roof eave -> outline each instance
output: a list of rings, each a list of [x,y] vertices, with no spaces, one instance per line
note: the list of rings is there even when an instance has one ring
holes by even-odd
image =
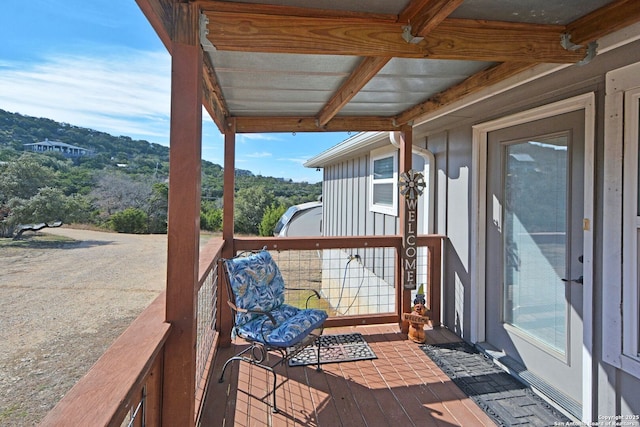
[[[333,164],[342,159],[362,150],[373,147],[384,141],[390,141],[388,132],[362,132],[343,141],[308,160],[303,166],[310,168],[324,167],[328,165]]]

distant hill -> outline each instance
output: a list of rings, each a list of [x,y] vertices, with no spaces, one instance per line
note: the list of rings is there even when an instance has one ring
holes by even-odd
[[[75,165],[92,170],[118,168],[129,174],[150,175],[159,178],[168,176],[169,147],[143,140],[135,140],[126,136],[115,136],[102,132],[44,118],[38,118],[10,112],[0,109],[0,161],[7,161],[19,157],[24,150],[24,144],[39,142],[46,139],[58,141],[92,150],[94,155],[74,160]],[[236,169],[236,189],[259,186],[264,186],[276,196],[293,204],[316,199],[321,193],[321,184],[297,183],[280,178],[257,176],[247,170]],[[222,166],[202,160],[202,189],[203,199],[214,200],[222,197]]]
[[[46,139],[58,141],[86,148],[94,152],[97,159],[93,161],[96,167],[110,165],[118,163],[123,164],[139,161],[168,163],[169,157],[169,147],[143,140],[135,140],[127,136],[115,136],[102,132],[65,123],[61,123],[47,118],[39,118],[13,113],[0,109],[0,148],[12,148],[18,152],[24,151],[24,144],[40,142]],[[249,171],[237,170],[238,175],[254,175]],[[204,161],[205,164],[221,167],[210,162]]]

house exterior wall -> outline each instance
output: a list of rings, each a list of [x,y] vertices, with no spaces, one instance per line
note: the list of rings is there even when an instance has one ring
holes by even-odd
[[[473,227],[471,197],[473,186],[471,170],[474,166],[472,162],[472,125],[481,123],[592,91],[595,95],[596,107],[595,142],[595,191],[593,274],[593,309],[592,324],[584,326],[592,331],[593,345],[594,416],[618,414],[630,416],[640,414],[640,379],[612,367],[602,360],[603,332],[603,296],[606,292],[602,275],[602,218],[603,214],[602,197],[606,183],[602,168],[603,159],[606,146],[603,130],[604,125],[605,75],[609,71],[640,61],[640,42],[635,42],[599,56],[590,65],[583,67],[573,66],[491,98],[457,113],[462,119],[454,126],[448,126],[438,129],[435,123],[431,129],[418,128],[417,134],[426,133],[426,147],[435,154],[437,171],[436,222],[436,233],[447,235],[448,239],[445,249],[443,312],[444,324],[468,341],[472,321],[469,293],[473,281],[469,274],[474,254],[470,247],[470,238]]]
[[[370,211],[369,206],[369,193],[368,181],[370,156],[365,154],[356,158],[346,160],[324,168],[323,193],[323,202],[325,209],[323,217],[324,231],[324,236],[373,235],[392,235],[397,233],[398,222],[396,217]]]
[[[399,233],[399,217],[374,211],[370,208],[370,195],[371,151],[333,164],[324,168],[323,190],[323,232],[324,236],[377,235],[395,235]],[[357,294],[361,307],[369,307],[358,312],[353,311],[344,314],[362,314],[395,312],[395,291],[394,287],[396,262],[396,251],[391,248],[358,248],[358,255],[368,277],[366,281],[369,285],[365,291],[359,291],[362,280],[357,274],[352,281],[345,273],[351,271],[346,267],[350,253],[344,251],[340,254],[336,251],[324,251],[323,278],[323,289],[332,306],[341,298],[331,296],[336,295]],[[426,284],[426,248],[418,248],[418,259],[417,284]],[[387,138],[382,152],[386,154],[395,150]],[[424,167],[424,160],[414,154],[414,162],[420,167]],[[422,230],[425,225],[425,219],[421,215],[418,219],[418,229]],[[335,288],[341,289],[336,293]]]
[[[605,110],[605,73],[640,61],[640,40],[599,55],[587,66],[571,66],[484,100],[449,115],[414,128],[414,143],[430,150],[435,156],[435,233],[446,235],[443,271],[443,323],[463,338],[471,342],[474,323],[472,293],[474,268],[477,268],[473,245],[474,190],[473,126],[545,105],[593,92],[595,101],[595,147],[594,188],[592,284],[593,311],[586,319],[585,328],[592,342],[590,358],[592,363],[584,378],[592,377],[593,385],[585,384],[593,393],[592,401],[585,404],[595,422],[599,416],[640,414],[640,379],[620,369],[615,368],[603,360],[603,335],[607,327],[603,314],[603,300],[607,292],[606,280],[603,276],[603,195],[607,184],[602,166],[607,146],[604,134]],[[325,167],[323,189],[325,234],[331,236],[396,234],[398,229],[397,217],[369,211],[369,192],[368,183],[370,159],[367,153]],[[391,279],[381,266],[369,265],[375,274]],[[477,242],[481,248],[484,242]]]
[[[369,192],[368,181],[370,160],[369,155],[365,154],[324,168],[323,191],[323,235],[328,236],[373,235],[392,235],[397,233],[398,227],[397,217],[369,211]],[[334,308],[346,295],[351,301],[358,294],[359,301],[353,307],[367,307],[365,311],[352,311],[342,314],[361,314],[393,312],[395,291],[393,287],[394,277],[395,252],[391,249],[357,248],[368,280],[380,280],[373,300],[368,292],[357,292],[363,279],[357,275],[351,280],[345,272],[352,271],[348,268],[350,251],[343,250],[323,251],[323,291]]]

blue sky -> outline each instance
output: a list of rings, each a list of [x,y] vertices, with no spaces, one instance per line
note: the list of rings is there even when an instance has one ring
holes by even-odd
[[[170,57],[134,0],[3,0],[0,17],[0,87],[0,109],[25,115],[48,118],[70,124],[166,145],[169,141],[170,75]],[[322,180],[322,173],[301,166],[306,160],[345,139],[347,134],[300,134],[260,134],[238,135],[236,147],[236,167],[262,175],[288,178],[298,181],[316,182]],[[219,164],[223,163],[223,137],[205,112],[202,158]]]

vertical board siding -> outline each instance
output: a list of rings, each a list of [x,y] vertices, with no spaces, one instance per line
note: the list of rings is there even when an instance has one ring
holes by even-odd
[[[349,230],[349,234],[356,234],[356,219],[354,214],[355,208],[354,210],[355,204],[353,201],[357,199],[355,198],[356,193],[354,171],[354,161],[349,159],[349,163],[347,169],[347,200],[352,202],[350,203],[347,203],[347,214],[346,220]]]
[[[368,163],[366,158],[360,158],[356,160],[357,170],[357,181],[355,184],[359,190],[357,195],[358,197],[357,205],[358,209],[357,224],[357,235],[366,235],[366,213],[368,209],[368,195],[366,183],[367,183],[368,167]]]
[[[398,217],[374,212],[369,210],[370,156],[367,154],[338,162],[325,168],[325,179],[323,199],[324,209],[325,236],[395,235],[398,231]],[[391,248],[358,248],[358,252],[365,267],[374,274],[389,284],[393,284],[395,280],[395,250]],[[375,294],[368,296],[375,299]]]

